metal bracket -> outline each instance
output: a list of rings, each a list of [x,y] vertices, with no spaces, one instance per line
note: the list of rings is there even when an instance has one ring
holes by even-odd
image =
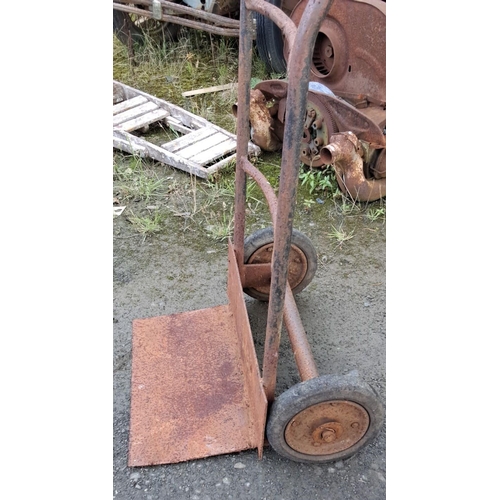
[[[153,18],[159,20],[163,19],[162,18],[162,8],[160,0],[152,0],[152,10]]]

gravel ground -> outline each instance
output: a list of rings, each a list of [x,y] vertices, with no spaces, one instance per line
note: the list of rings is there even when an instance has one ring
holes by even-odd
[[[256,449],[175,464],[131,468],[127,466],[130,395],[132,321],[136,318],[152,317],[226,304],[227,245],[209,240],[198,231],[173,232],[146,239],[132,232],[124,217],[116,217],[114,224],[114,499],[139,499],[152,500],[168,498],[182,500],[232,499],[287,500],[306,498],[332,500],[358,499],[376,500],[385,498],[385,423],[377,438],[348,460],[319,465],[297,463],[281,457],[269,446],[265,446],[263,459],[259,461]],[[303,216],[295,227],[308,235],[315,245],[320,261],[313,282],[297,296],[297,303],[320,374],[344,374],[356,368],[363,379],[371,384],[385,404],[385,222],[374,222],[358,229],[354,238],[339,246],[326,237],[320,222]],[[300,381],[287,335],[283,332],[278,369],[277,395]],[[262,354],[267,309],[265,304],[247,296],[246,302],[258,357]]]

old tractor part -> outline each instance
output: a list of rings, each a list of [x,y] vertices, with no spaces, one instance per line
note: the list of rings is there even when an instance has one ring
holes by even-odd
[[[342,160],[341,174],[336,174],[340,189],[348,196],[356,195],[353,199],[360,201],[372,201],[385,195],[385,179],[386,175],[385,158],[386,137],[385,133],[386,119],[386,111],[378,106],[356,107],[345,99],[339,97],[321,84],[315,82],[310,84],[307,94],[307,105],[302,130],[299,155],[300,161],[309,167],[320,168],[333,163],[333,157],[325,147],[329,145],[331,136],[344,132],[349,132],[355,135],[361,146],[356,162]],[[249,110],[252,142],[267,151],[275,151],[281,148],[286,118],[286,107],[288,91],[288,82],[280,80],[260,81],[250,93]],[[233,105],[233,113],[237,116],[238,105]]]
[[[374,104],[384,106],[386,101],[386,3],[381,0],[335,0],[322,23],[314,44],[310,78],[323,84],[329,88],[337,95],[348,99],[354,103]],[[290,16],[293,22],[298,24],[304,13],[308,0],[301,0],[295,7]],[[290,49],[285,39],[284,51],[285,59],[289,59]]]
[[[324,162],[334,166],[336,178],[339,186],[346,193],[354,200],[369,201],[374,201],[386,195],[386,184],[385,173],[385,149],[379,151],[379,154],[371,153],[374,158],[373,165],[373,179],[367,179],[364,168],[363,156],[365,156],[366,146],[351,132],[342,132],[331,136],[329,144],[322,148],[321,152],[321,156]],[[379,178],[374,178],[376,174]]]
[[[181,1],[163,0],[113,0],[113,29],[119,39],[125,44],[129,43],[129,38],[133,41],[144,41],[145,37],[151,30],[162,31],[169,38],[175,38],[181,26],[201,30],[214,34],[231,37],[239,37],[239,20],[230,18],[230,16],[237,16],[239,8],[239,0],[226,0],[222,1],[208,0],[185,0]]]

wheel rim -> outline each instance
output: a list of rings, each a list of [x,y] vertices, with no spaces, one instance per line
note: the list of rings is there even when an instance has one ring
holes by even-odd
[[[307,271],[307,258],[304,252],[299,247],[292,245],[290,251],[288,270],[288,280],[292,289],[296,288],[302,281],[306,275]],[[255,264],[270,263],[272,258],[273,243],[268,243],[270,244],[264,245],[254,252],[248,260],[247,264]],[[253,288],[261,293],[269,295],[270,291],[270,285],[266,285]]]
[[[368,412],[360,405],[351,401],[335,400],[313,405],[301,411],[290,420],[285,429],[285,439],[288,446],[297,452],[309,455],[331,455],[349,449],[362,439],[369,427],[370,419]]]

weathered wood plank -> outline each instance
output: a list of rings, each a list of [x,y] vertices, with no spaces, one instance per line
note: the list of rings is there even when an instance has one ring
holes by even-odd
[[[120,124],[116,126],[116,128],[130,132],[131,131],[136,130],[150,124],[158,121],[162,119],[166,116],[167,111],[162,109],[158,108],[148,113],[128,121]]]
[[[183,92],[182,95],[184,97],[188,97],[202,94],[215,92],[219,91],[232,89],[237,86],[237,83],[231,83],[229,84],[221,85],[198,89],[190,91]]]
[[[113,117],[113,127],[144,114],[148,112],[158,108],[156,104],[148,101],[148,102],[123,112]]]
[[[148,156],[156,160],[202,178],[206,178],[207,174],[205,169],[194,163],[164,149],[122,130],[113,129],[113,143],[114,147],[132,154],[139,154],[142,156]]]
[[[198,129],[202,127],[209,126],[221,132],[228,132],[205,119],[169,102],[163,100],[117,81],[113,80],[113,84],[121,86],[126,97],[129,98],[139,95],[145,96],[149,101],[154,102],[157,106],[167,110],[169,114],[180,121],[185,126],[191,129]]]
[[[162,148],[166,149],[171,152],[177,152],[190,146],[199,144],[199,140],[200,141],[216,134],[218,132],[208,127],[204,127],[202,128],[166,143],[161,146]],[[198,153],[200,150],[198,147]]]
[[[236,141],[231,138],[227,138],[222,142],[215,145],[204,151],[199,152],[199,154],[190,157],[189,160],[204,166],[205,165],[229,153],[236,151]]]
[[[228,138],[234,142],[234,147],[236,147],[236,141],[230,137],[225,134],[219,133],[215,133],[204,138],[199,140],[195,143],[182,149],[182,151],[178,151],[178,153],[185,158],[189,159],[193,156],[195,156],[211,148],[216,146],[220,143],[223,142]]]
[[[171,116],[169,116],[165,119],[165,123],[171,128],[176,131],[181,133],[186,134],[193,132],[194,130],[183,125],[182,125],[180,121],[176,119]]]
[[[133,98],[123,101],[118,104],[113,105],[113,115],[115,115],[122,112],[145,103],[146,101],[147,103],[147,98],[143,96],[137,96]]]
[[[215,173],[230,163],[231,161],[236,160],[236,153],[232,155],[231,155],[208,167],[206,169],[207,176],[209,176]]]

